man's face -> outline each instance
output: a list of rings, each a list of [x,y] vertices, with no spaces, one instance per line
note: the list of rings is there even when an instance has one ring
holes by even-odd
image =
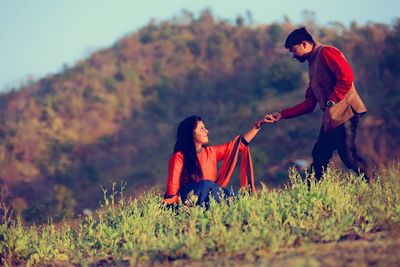
[[[302,43],[295,45],[292,46],[288,49],[290,53],[291,53],[293,58],[297,59],[298,61],[302,63],[306,60],[308,59],[309,55],[312,50],[312,46],[310,51],[310,44],[306,42],[302,42]]]

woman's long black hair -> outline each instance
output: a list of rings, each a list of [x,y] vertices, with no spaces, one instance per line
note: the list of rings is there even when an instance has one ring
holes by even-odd
[[[199,162],[197,156],[196,149],[194,141],[194,131],[197,126],[197,123],[203,120],[198,116],[190,116],[180,122],[177,133],[177,138],[176,143],[174,149],[174,153],[181,151],[184,157],[183,176],[187,175],[189,182],[196,182],[200,180],[203,176]]]

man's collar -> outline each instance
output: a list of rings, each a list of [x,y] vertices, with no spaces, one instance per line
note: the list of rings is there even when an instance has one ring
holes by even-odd
[[[318,42],[317,41],[314,45],[313,49],[310,53],[310,55],[308,59],[308,61],[313,60],[316,55],[318,51],[321,46],[322,45]]]

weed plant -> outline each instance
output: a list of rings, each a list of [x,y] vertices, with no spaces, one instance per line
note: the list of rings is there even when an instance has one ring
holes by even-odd
[[[283,189],[269,189],[264,183],[255,195],[242,190],[237,199],[224,201],[219,204],[212,200],[208,209],[194,205],[196,199],[192,199],[187,203],[178,205],[171,208],[160,203],[162,199],[159,193],[150,191],[138,199],[127,198],[123,195],[124,183],[117,191],[115,182],[110,193],[104,190],[104,203],[93,215],[80,218],[77,228],[66,224],[57,227],[53,224],[26,226],[19,220],[13,221],[4,216],[0,226],[0,264],[7,266],[21,265],[36,266],[49,264],[62,265],[79,265],[86,266],[100,262],[127,263],[133,266],[142,263],[170,261],[184,258],[198,260],[206,256],[212,257],[242,255],[247,258],[256,258],[267,250],[272,252],[290,247],[306,245],[312,242],[327,242],[338,241],[350,235],[361,235],[366,232],[388,229],[400,222],[400,163],[384,169],[374,183],[369,184],[361,177],[349,172],[344,172],[329,167],[321,182],[312,182],[310,187],[294,169],[289,171],[290,183]]]

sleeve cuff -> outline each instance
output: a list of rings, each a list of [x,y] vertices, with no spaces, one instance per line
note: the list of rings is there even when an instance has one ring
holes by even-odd
[[[241,142],[241,143],[245,145],[246,146],[250,145],[248,144],[250,143],[246,140],[245,139],[242,135]]]
[[[339,96],[335,95],[331,95],[328,99],[329,100],[334,101],[332,102],[339,103],[343,98],[344,97],[340,98]]]
[[[283,119],[287,119],[287,117],[286,110],[283,110],[279,112],[281,114],[282,118]]]
[[[174,196],[169,196],[164,199],[163,202],[167,204],[170,204],[179,203],[179,196],[177,195],[172,195]]]

